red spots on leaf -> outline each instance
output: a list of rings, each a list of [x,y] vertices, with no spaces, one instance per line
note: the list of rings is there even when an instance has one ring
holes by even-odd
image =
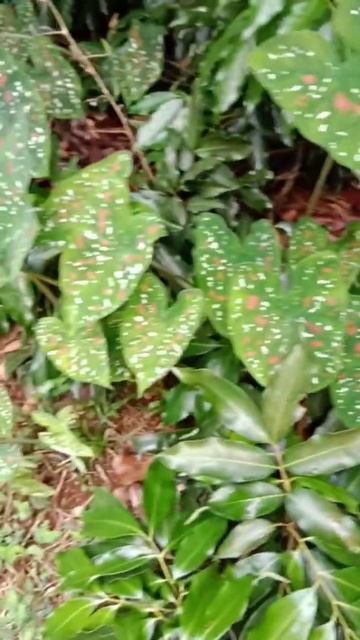
[[[110,202],[110,201],[112,198],[112,193],[110,192],[105,192],[103,195],[103,200],[106,202]]]
[[[105,209],[100,209],[97,213],[97,227],[100,234],[102,235],[105,233],[107,225],[107,219],[108,211]]]
[[[355,336],[357,333],[357,326],[353,323],[349,323],[346,327],[346,331],[347,335],[351,336]]]
[[[256,356],[256,352],[252,351],[249,351],[245,353],[245,357],[248,358],[252,358]]]
[[[268,362],[270,365],[275,365],[273,366],[280,364],[281,360],[282,359],[278,356],[274,355],[274,356],[269,357]]]
[[[225,276],[224,272],[221,271],[219,272],[215,275],[215,279],[220,282],[223,282],[225,280]]]
[[[302,77],[302,80],[305,85],[312,85],[316,83],[317,82],[317,78],[315,75],[311,74],[307,74]]]
[[[110,241],[106,239],[101,240],[101,243],[100,243],[102,247],[106,247],[106,248],[110,246]]]
[[[3,99],[6,104],[10,104],[13,102],[14,96],[12,92],[10,91],[5,91]]]
[[[124,302],[126,300],[127,296],[125,291],[119,291],[117,297],[119,301],[120,302]]]
[[[318,340],[315,340],[310,342],[310,346],[316,349],[324,346],[324,344],[323,342]]]
[[[149,234],[150,235],[154,236],[158,234],[159,233],[161,229],[160,225],[150,225],[147,230]]]
[[[295,103],[297,107],[301,108],[306,106],[310,99],[309,96],[300,96],[296,99]]]
[[[313,298],[309,296],[308,296],[303,299],[303,307],[307,309],[308,308],[310,307],[313,301]]]
[[[338,299],[334,298],[331,297],[326,300],[326,304],[329,306],[336,306],[337,304],[337,300]]]
[[[306,322],[305,325],[307,330],[313,334],[314,335],[318,335],[322,333],[323,333],[323,328],[316,325],[310,322]]]
[[[98,276],[97,275],[95,272],[89,271],[86,274],[86,279],[90,282],[92,281],[96,281]]]
[[[14,165],[10,160],[8,163],[7,161],[6,169],[7,175],[11,176],[12,175],[14,174],[15,169]]]
[[[356,343],[354,346],[354,351],[356,355],[360,355],[360,343]]]
[[[346,95],[342,93],[336,93],[334,100],[334,106],[337,111],[344,112],[350,112],[360,116],[360,105],[357,104],[348,99]]]
[[[212,265],[215,266],[222,266],[223,262],[222,260],[218,258],[215,258],[211,260]]]
[[[260,303],[260,299],[259,297],[254,295],[249,295],[245,300],[245,305],[246,309],[250,310],[254,310],[257,309]]]
[[[224,302],[227,300],[227,296],[223,295],[211,290],[210,292],[209,290],[208,296],[213,300],[217,302]]]
[[[124,260],[125,264],[132,265],[138,262],[139,260],[138,256],[134,255],[128,255],[124,257]]]
[[[329,274],[333,273],[333,269],[330,267],[323,267],[321,270],[321,272],[325,274]]]
[[[263,316],[257,316],[255,319],[255,324],[260,327],[264,327],[268,325],[268,319]]]
[[[0,87],[2,87],[6,84],[7,80],[7,76],[4,74],[0,74]]]
[[[85,239],[83,235],[80,235],[75,238],[74,243],[77,249],[81,249],[83,248],[85,243]]]

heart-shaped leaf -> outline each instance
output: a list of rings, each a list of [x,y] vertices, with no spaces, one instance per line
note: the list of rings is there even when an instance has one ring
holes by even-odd
[[[228,336],[227,317],[227,303],[228,287],[235,269],[239,264],[241,256],[241,248],[240,241],[220,216],[211,213],[203,214],[199,217],[195,233],[195,241],[194,258],[197,283],[206,296],[206,311],[215,329],[222,335]]]
[[[129,190],[127,181],[132,169],[131,155],[126,152],[117,152],[79,171],[75,175],[60,181],[55,184],[43,208],[43,229],[38,239],[39,243],[62,248],[71,237],[75,229],[93,229],[97,233],[103,233],[104,223],[107,222],[107,227],[113,226],[111,233],[117,228],[121,228],[123,221],[130,216],[129,203]]]
[[[275,37],[262,44],[250,57],[250,63],[262,85],[270,91],[275,101],[290,114],[295,125],[305,137],[326,149],[335,160],[353,170],[358,171],[360,167],[360,146],[356,135],[360,112],[360,96],[358,86],[358,72],[359,58],[355,55],[342,62],[337,56],[335,48],[318,34],[308,31],[303,31]]]
[[[140,99],[159,78],[161,74],[163,65],[163,30],[161,26],[148,21],[140,22],[135,21],[131,27],[128,36],[128,41],[111,55],[105,66],[105,73],[115,95],[121,94],[128,105]]]
[[[200,291],[196,289],[188,289],[181,292],[173,305],[168,308],[167,293],[166,288],[154,275],[148,274],[143,279],[138,289],[128,303],[121,314],[120,337],[126,363],[136,377],[139,395],[153,383],[167,373],[177,362],[187,347],[201,321],[203,313],[203,297]]]
[[[0,386],[0,438],[8,437],[11,433],[13,422],[13,409],[11,400],[5,387]]]
[[[351,427],[360,427],[360,297],[351,296],[347,317],[345,336],[345,345],[344,352],[341,359],[341,368],[336,381],[333,385],[331,391],[337,414],[346,426]]]
[[[39,91],[42,97],[48,113],[51,117],[63,119],[80,118],[83,116],[83,111],[81,101],[82,88],[80,79],[75,70],[71,65],[63,56],[60,48],[58,47],[47,37],[39,35],[31,37],[30,50],[30,54],[33,65],[32,76],[36,82]]]
[[[151,262],[154,242],[166,232],[157,215],[149,213],[123,219],[120,229],[115,229],[111,218],[108,223],[105,214],[101,218],[97,231],[88,229],[79,232],[64,251],[60,261],[60,286],[63,294],[62,307],[63,318],[71,325],[78,326],[93,322],[110,314],[125,302],[135,289],[141,277]]]
[[[52,362],[56,368],[71,379],[81,382],[86,382],[108,387],[110,378],[108,357],[106,341],[100,324],[89,324],[78,330],[69,330],[60,319],[53,317],[41,318],[36,327],[36,336],[42,350]]]

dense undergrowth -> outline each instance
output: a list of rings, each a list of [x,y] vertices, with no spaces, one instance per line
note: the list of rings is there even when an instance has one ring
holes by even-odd
[[[137,452],[153,458],[144,481],[142,503],[131,511],[107,490],[98,488],[81,516],[81,533],[72,520],[62,533],[57,562],[60,584],[56,597],[43,599],[40,627],[13,590],[6,595],[3,638],[106,640],[354,640],[360,636],[360,303],[359,290],[360,222],[352,222],[337,238],[315,221],[319,198],[329,176],[336,189],[357,181],[360,164],[360,87],[359,64],[360,6],[357,0],[207,0],[203,3],[148,0],[142,2],[21,0],[0,3],[0,178],[0,323],[3,341],[0,396],[1,567],[14,576],[22,562],[44,563],[45,580],[53,580],[52,556],[58,540],[47,501],[58,491],[39,478],[38,469],[50,451],[88,487],[93,461],[108,448],[106,430],[121,404],[161,382],[161,396],[150,409],[161,414],[164,427],[133,442]],[[107,117],[110,153],[104,148],[99,161],[90,164],[68,152],[58,121],[78,126]],[[292,160],[280,197],[288,196],[300,171],[309,196],[306,215],[291,223],[278,220],[274,205],[279,155]],[[24,391],[25,401],[14,399],[13,384]],[[32,519],[32,509],[38,514],[24,536],[22,524]],[[7,339],[15,334],[16,346],[7,353]]]

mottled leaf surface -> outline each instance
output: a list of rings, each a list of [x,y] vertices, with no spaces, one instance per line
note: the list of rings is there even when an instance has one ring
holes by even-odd
[[[3,438],[7,437],[10,435],[13,423],[13,409],[11,400],[5,387],[0,385],[0,437]]]

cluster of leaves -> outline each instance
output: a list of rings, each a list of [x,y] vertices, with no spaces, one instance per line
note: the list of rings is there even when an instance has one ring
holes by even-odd
[[[238,386],[207,371],[181,369],[176,373],[189,385],[200,385],[218,417],[221,427],[210,436],[184,440],[161,452],[151,466],[144,484],[144,516],[137,520],[113,497],[102,490],[97,492],[84,516],[83,546],[61,554],[58,563],[64,589],[73,596],[53,613],[46,625],[45,636],[50,640],[60,638],[143,638],[215,640],[236,637],[246,640],[274,639],[280,636],[301,640],[357,638],[360,630],[358,589],[360,556],[359,489],[359,455],[360,433],[358,429],[331,432],[321,429],[304,443],[292,431],[293,416],[298,402],[304,391],[304,370],[310,371],[311,366],[302,347],[296,346],[285,360],[257,403]]]

